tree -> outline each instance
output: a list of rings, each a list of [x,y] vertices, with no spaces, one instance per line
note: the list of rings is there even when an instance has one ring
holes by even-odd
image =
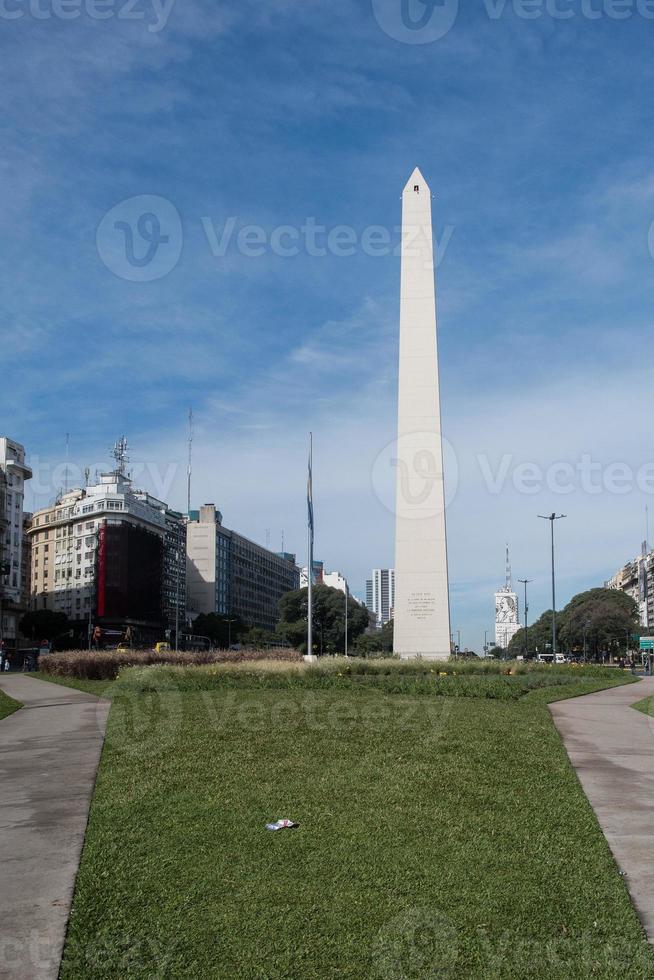
[[[393,649],[393,645],[394,625],[392,619],[389,622],[383,625],[381,629],[372,629],[359,636],[353,645],[352,653],[357,656],[391,656]]]
[[[319,584],[312,589],[313,653],[332,654],[344,653],[345,627],[345,597],[342,591]],[[294,646],[306,651],[308,588],[284,593],[279,602],[280,617],[277,632],[284,637]],[[368,625],[368,611],[348,596],[348,644],[352,644],[364,632]]]
[[[546,610],[535,622],[528,627],[528,653],[530,657],[535,657],[537,653],[551,652],[552,634],[552,610]],[[509,643],[507,653],[510,660],[524,655],[525,647],[525,629],[521,628],[512,638]],[[560,640],[563,621],[563,612],[556,612],[557,639]]]
[[[506,655],[506,651],[501,647],[497,646],[493,646],[488,650],[488,655],[495,658],[500,659],[504,658]]]
[[[624,592],[602,588],[595,588],[574,596],[562,611],[556,613],[557,637],[557,649],[581,655],[584,650],[584,636],[585,634],[587,655],[593,659],[599,659],[604,652],[627,650],[629,636],[639,632],[638,607],[634,600]],[[551,651],[552,633],[552,610],[547,610],[528,629],[528,648],[530,655]],[[508,651],[510,658],[524,654],[525,640],[525,628],[516,633],[509,644]]]
[[[633,598],[621,591],[602,588],[596,588],[574,596],[563,611],[561,633],[562,640],[568,649],[583,653],[585,633],[587,654],[597,659],[605,652],[619,652],[628,650],[631,635],[639,632],[639,616],[638,607]]]
[[[195,635],[208,637],[214,646],[221,648],[227,648],[231,642],[232,644],[238,641],[242,632],[245,632],[247,628],[239,617],[222,615],[212,613],[198,615],[193,622],[190,632]]]
[[[19,629],[23,635],[33,640],[47,639],[51,641],[62,634],[70,630],[70,623],[66,613],[57,612],[47,609],[26,612],[19,621]]]

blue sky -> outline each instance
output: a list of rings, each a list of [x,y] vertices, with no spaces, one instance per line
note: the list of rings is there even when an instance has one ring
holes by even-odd
[[[2,121],[0,240],[3,430],[25,444],[36,472],[29,503],[42,507],[61,485],[67,432],[71,467],[103,468],[114,439],[126,433],[138,481],[184,507],[186,411],[195,409],[194,504],[215,500],[228,525],[271,545],[304,553],[306,432],[315,431],[316,553],[361,591],[370,569],[393,561],[393,518],[387,506],[389,479],[374,463],[394,437],[399,259],[363,248],[364,230],[380,225],[395,242],[402,187],[416,164],[432,186],[436,238],[444,247],[437,273],[442,394],[451,502],[448,513],[453,628],[474,649],[493,622],[492,592],[503,580],[504,546],[510,541],[515,576],[533,578],[531,616],[548,606],[548,527],[535,516],[555,509],[569,516],[557,526],[560,600],[601,582],[637,550],[645,532],[645,506],[652,496],[651,382],[654,194],[652,103],[654,21],[643,6],[584,0],[530,7],[479,0],[460,9],[450,0],[429,12],[419,0],[409,0],[409,17],[426,16],[434,41],[402,27],[400,0],[319,4],[287,0],[223,4],[175,0],[165,17],[146,0],[125,13],[124,0],[101,8],[112,15],[98,20],[90,0],[63,9],[80,15],[63,20],[56,0],[6,0],[0,18]],[[139,282],[139,266],[128,266],[117,220],[130,221],[144,195],[168,240],[157,255],[159,277]],[[356,241],[347,256],[306,247],[306,222],[332,230],[347,225]],[[299,254],[281,255],[269,237],[283,226],[298,230]],[[236,237],[252,224],[263,254],[249,256]],[[571,471],[590,458],[598,487]],[[523,464],[538,466],[543,476],[525,488]]]

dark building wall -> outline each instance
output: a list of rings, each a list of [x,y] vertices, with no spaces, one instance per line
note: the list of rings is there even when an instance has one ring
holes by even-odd
[[[156,625],[162,624],[163,594],[162,590],[163,544],[160,535],[129,523],[112,524],[105,522],[98,531],[97,568],[97,615],[100,620],[114,622],[132,622]]]
[[[176,620],[176,610],[179,605],[179,620],[180,630],[184,627],[186,615],[186,526],[181,514],[169,511],[166,515],[166,532],[163,550],[163,614],[166,625],[169,629],[174,629]]]
[[[228,532],[231,537],[228,566],[229,586],[228,590],[230,614],[240,617],[246,624],[271,630],[276,627],[279,617],[278,603],[283,593],[299,588],[299,571],[293,563],[242,537],[234,532]]]

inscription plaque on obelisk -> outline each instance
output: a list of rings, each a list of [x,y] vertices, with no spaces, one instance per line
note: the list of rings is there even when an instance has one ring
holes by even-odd
[[[402,199],[402,227],[399,367],[396,498],[394,652],[404,659],[419,657],[436,660],[450,657],[450,628],[444,483],[438,363],[432,227],[430,189],[417,167],[404,188]]]

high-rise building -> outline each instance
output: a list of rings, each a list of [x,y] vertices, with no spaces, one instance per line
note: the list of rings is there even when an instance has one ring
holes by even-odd
[[[366,582],[366,604],[369,610],[373,612],[377,625],[381,627],[394,617],[395,595],[395,569],[372,569],[372,578]]]
[[[320,585],[325,584],[324,579],[324,561],[314,558],[312,564],[313,570],[312,585]],[[308,588],[308,565],[300,567],[300,588]]]
[[[435,660],[448,659],[450,655],[450,630],[445,508],[433,253],[433,239],[430,188],[417,167],[404,188],[402,196],[402,223],[397,444],[396,459],[396,510],[395,557],[396,589],[393,650],[403,659],[418,657]]]
[[[641,627],[648,629],[654,629],[654,550],[650,550],[646,541],[641,544],[641,553],[621,568],[611,579],[604,583],[606,588],[621,590],[631,596],[637,604],[638,608]]]
[[[175,608],[179,604],[181,629],[185,622],[185,518],[145,491],[135,489],[120,465],[115,471],[101,475],[98,483],[61,494],[53,504],[34,513],[28,531],[31,543],[31,608],[64,612],[75,625],[91,624],[119,632],[131,626],[134,640],[150,641],[161,638],[165,630],[175,630]]]
[[[18,625],[25,608],[23,591],[27,573],[25,567],[26,556],[23,549],[24,537],[24,498],[25,482],[31,478],[32,472],[25,462],[24,446],[6,437],[0,437],[0,638],[4,643],[7,650],[16,649],[18,637]]]
[[[273,552],[222,526],[222,515],[213,504],[206,504],[197,511],[190,511],[187,527],[187,573],[188,607],[191,613],[212,613],[236,617],[249,626],[273,630],[279,621],[279,600],[284,593],[299,588],[299,574],[294,555]]]
[[[519,621],[519,607],[517,593],[513,591],[511,569],[508,545],[506,551],[506,570],[505,585],[495,593],[495,641],[497,646],[503,649],[507,649],[511,639],[522,627]]]

